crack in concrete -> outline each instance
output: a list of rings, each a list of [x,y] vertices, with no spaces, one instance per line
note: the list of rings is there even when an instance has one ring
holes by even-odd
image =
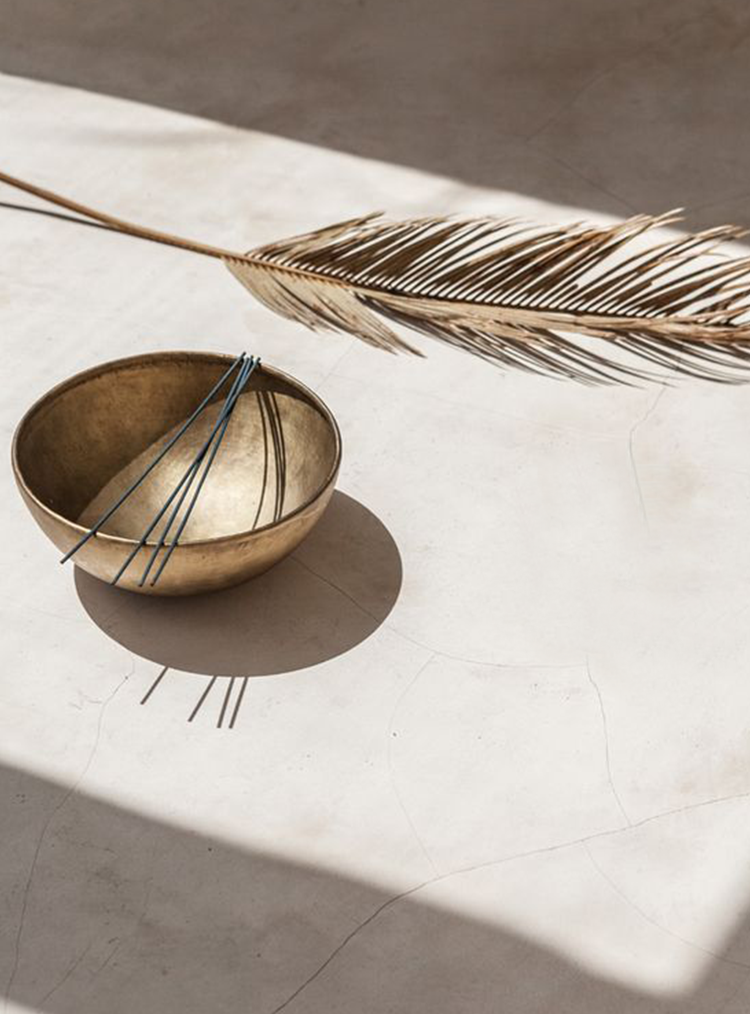
[[[93,946],[92,940],[74,962],[69,967],[62,977],[37,1003],[38,1007],[42,1008],[45,1003],[60,989],[80,965]]]
[[[424,843],[408,810],[398,786],[392,754],[392,744],[394,736],[393,727],[397,714],[403,701],[435,657],[434,652],[419,668],[415,675],[408,683],[396,700],[387,729],[387,757],[390,783],[400,807],[416,841],[435,874],[439,876],[440,871]]]
[[[83,781],[91,766],[99,745],[104,715],[109,704],[135,670],[135,658],[131,654],[131,669],[118,683],[110,694],[104,701],[98,715],[95,738],[86,763],[76,780],[65,792],[45,821],[37,841],[22,898],[20,918],[14,945],[14,958],[10,974],[6,986],[4,1000],[4,1007],[6,1011],[10,1001],[13,986],[20,966],[21,948],[32,884],[41,852],[45,839],[54,819],[77,791]]]
[[[542,134],[570,109],[598,82],[613,75],[631,63],[641,60],[645,54],[650,54],[662,46],[671,44],[675,38],[689,26],[704,19],[705,11],[680,23],[674,28],[669,28],[649,45],[644,48],[636,47],[635,51],[606,66],[585,81],[550,115],[536,128],[524,138],[529,143]]]
[[[435,880],[428,880],[397,895],[385,901],[351,931],[339,944],[322,964],[285,1000],[272,1010],[271,1014],[277,1014],[289,1006],[312,982],[318,978],[350,941],[389,908]]]
[[[554,123],[577,103],[579,99],[588,92],[593,85],[613,74],[624,64],[638,57],[640,52],[623,59],[610,66],[605,67],[584,82],[550,115],[537,127],[523,139],[527,142],[531,142],[551,127]]]
[[[583,847],[591,863],[616,896],[641,917],[645,921],[657,929],[687,946],[703,953],[720,962],[750,970],[750,964],[726,957],[703,946],[685,938],[657,921],[650,916],[619,887],[615,882],[603,869],[593,856],[586,843]]]
[[[116,942],[105,959],[94,972],[91,977],[92,982],[96,979],[112,960],[117,952],[120,948],[123,942],[122,938],[116,938]]]
[[[447,872],[421,882],[397,894],[383,902],[368,916],[346,935],[328,956],[302,984],[269,1014],[277,1014],[286,1008],[311,984],[321,975],[356,936],[374,922],[381,914],[401,901],[432,885],[454,877],[505,864],[578,846],[586,846],[590,842],[635,830],[661,819],[709,806],[744,799],[750,799],[750,791],[703,801],[655,814],[624,826],[609,829],[559,843],[530,850]],[[716,955],[712,955],[719,960],[749,968],[750,966]],[[689,946],[699,946],[683,940]]]
[[[336,360],[331,368],[318,383],[313,389],[318,393],[323,386],[335,375],[338,368],[356,346],[359,345],[359,340],[355,337],[353,337],[345,350]]]
[[[569,434],[584,439],[605,441],[614,443],[620,438],[606,430],[594,430],[590,425],[584,426],[566,425],[498,409],[496,405],[471,403],[471,414],[493,420],[507,421],[550,433]],[[437,393],[434,389],[427,390],[410,387],[404,390],[413,398],[418,398],[448,406],[459,411],[467,411],[467,401]],[[370,387],[379,385],[386,391],[391,392],[391,384],[374,376],[368,383]],[[356,377],[337,374],[337,378],[354,386],[360,383]],[[498,372],[496,380],[500,383],[505,381],[508,375]]]
[[[455,655],[427,644],[405,633],[379,617],[364,606],[347,591],[293,554],[290,558],[316,577],[349,600],[356,607],[377,623],[404,640],[434,655],[467,664],[503,669],[549,669],[556,670],[581,667],[586,664],[579,661],[562,663],[535,663],[531,662],[505,663],[489,662],[484,660]]]
[[[598,702],[602,723],[604,741],[605,761],[608,781],[611,792],[623,817],[630,827],[632,822],[622,802],[614,782],[611,765],[609,743],[608,722],[601,691],[592,674],[588,657],[586,659],[586,670],[588,679],[595,692]]]
[[[677,37],[687,28],[698,22],[703,21],[706,15],[705,11],[680,23],[673,28],[669,28],[646,47],[636,47],[635,51],[606,66],[585,81],[550,115],[536,128],[524,138],[527,142],[531,142],[552,126],[569,110],[596,84],[600,81],[615,74],[630,64],[643,59],[644,55],[651,54],[664,46],[670,46]]]
[[[661,386],[655,398],[643,416],[633,424],[629,432],[628,441],[629,455],[633,474],[643,517],[647,530],[650,530],[649,520],[634,451],[634,440],[636,431],[645,424],[656,409],[667,388],[666,384]]]
[[[595,189],[601,193],[615,200],[633,214],[637,214],[637,210],[633,205],[620,195],[609,189],[602,184],[591,178],[581,170],[558,155],[550,151],[545,148],[541,148],[536,145],[532,145],[535,151],[539,151],[552,161],[565,168]]]

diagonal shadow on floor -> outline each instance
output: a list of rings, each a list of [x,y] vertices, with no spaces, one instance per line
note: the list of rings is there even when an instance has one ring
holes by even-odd
[[[0,43],[0,70],[130,99],[494,188],[518,192],[558,204],[590,207],[620,215],[629,210],[662,212],[675,205],[696,208],[747,192],[748,141],[743,100],[750,89],[750,17],[743,0],[669,0],[657,5],[644,0],[528,0],[500,3],[495,0],[368,0],[278,4],[277,0],[108,0],[25,0],[5,5]],[[691,214],[690,225],[714,225],[736,210],[708,209]],[[185,161],[204,135],[187,128],[181,141]],[[115,122],[102,127],[103,143],[118,134]],[[160,144],[159,135],[144,134],[137,141]],[[60,180],[56,189],[70,189],[76,181]]]
[[[411,1014],[719,1014],[741,1014],[743,1003],[731,999],[748,980],[748,970],[716,960],[694,993],[669,997],[650,994],[603,978],[525,937],[426,903],[418,893],[394,901],[386,889],[320,869],[236,846],[156,820],[11,767],[0,766],[3,831],[0,841],[0,877],[3,917],[0,932],[0,984],[25,1009],[55,1014],[204,1014],[208,1011],[267,1014],[284,1009],[295,1014],[332,1014],[336,1012]],[[747,941],[750,928],[746,919],[737,932]],[[310,979],[293,1000],[285,1002]],[[496,907],[502,919],[502,897]]]

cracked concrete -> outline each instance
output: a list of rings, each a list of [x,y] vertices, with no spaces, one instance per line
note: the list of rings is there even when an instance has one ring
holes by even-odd
[[[251,348],[321,392],[341,423],[345,452],[339,487],[361,507],[358,525],[303,546],[262,598],[228,597],[221,626],[207,608],[182,627],[161,611],[150,640],[193,645],[140,708],[167,661],[123,650],[126,601],[108,600],[92,623],[82,589],[34,528],[4,473],[5,573],[0,763],[0,896],[9,898],[0,927],[0,967],[8,1014],[205,1014],[206,1010],[454,1014],[487,1014],[502,999],[505,1013],[744,1014],[750,1002],[747,855],[750,850],[749,637],[742,609],[750,566],[747,451],[748,390],[680,382],[670,389],[596,391],[500,372],[424,340],[425,361],[383,356],[344,336],[308,334],[254,305],[217,266],[100,231],[0,208],[7,265],[0,281],[0,316],[10,382],[0,413],[6,435],[32,399],[79,368],[149,348]],[[109,92],[124,84],[156,106],[0,76],[0,127],[8,169],[125,216],[242,248],[383,206],[394,214],[490,212],[553,221],[612,216],[684,203],[715,221],[747,218],[742,103],[746,43],[737,4],[574,5],[588,32],[569,19],[559,37],[551,2],[480,6],[488,18],[511,22],[479,48],[480,102],[456,85],[475,5],[424,26],[441,45],[404,81],[369,32],[350,51],[355,4],[314,36],[302,31],[282,54],[247,37],[258,77],[238,90],[226,62],[185,65],[200,4],[150,35],[163,60],[138,50],[135,14],[150,23],[173,5],[90,12],[85,59],[60,24],[43,49],[49,70],[93,74],[92,47],[100,45],[112,76],[88,84]],[[186,721],[210,673],[212,622],[221,639],[243,629],[236,656],[256,674],[232,736],[217,735],[212,713]],[[234,105],[234,128],[157,108],[159,102],[195,112],[196,91],[216,115]],[[338,67],[352,87],[330,95],[331,66],[320,67],[334,24]],[[227,25],[212,9],[201,24],[215,44]],[[361,23],[380,29],[388,9],[365,4]],[[398,580],[374,558],[396,549]],[[130,54],[105,44],[119,23]],[[325,604],[324,621],[302,612],[311,599]],[[389,539],[364,538],[373,516]],[[288,24],[308,24],[305,6],[295,6]],[[134,672],[112,699],[114,672]],[[303,63],[312,91],[297,87]],[[14,16],[32,18],[35,0]]]
[[[294,1002],[303,991],[321,976],[355,938],[370,926],[387,910],[435,884],[482,869],[520,861],[566,849],[582,847],[591,864],[621,900],[635,910],[641,918],[649,922],[661,931],[674,937],[687,946],[700,951],[721,962],[741,968],[750,968],[750,963],[737,961],[707,949],[674,933],[648,916],[629,898],[625,895],[602,869],[588,848],[588,844],[603,838],[609,838],[666,818],[698,808],[750,797],[750,792],[732,797],[710,800],[678,810],[655,814],[634,824],[629,821],[625,826],[592,834],[582,838],[562,842],[525,852],[507,856],[474,866],[437,874],[393,896],[381,904],[344,937],[314,972],[269,1014],[278,1014]]]
[[[408,683],[396,700],[387,729],[387,741],[388,763],[391,783],[405,818],[416,840],[428,863],[437,876],[440,872],[425,845],[404,801],[398,785],[398,777],[393,758],[392,741],[398,734],[394,728],[401,704],[435,657],[434,652]]]
[[[644,426],[656,410],[666,390],[666,386],[661,386],[643,416],[634,423],[628,434],[628,451],[639,502],[645,525],[649,530],[649,521],[647,508],[635,454],[635,433]]]
[[[65,984],[89,953],[93,945],[93,941],[91,941],[70,965],[59,981],[42,996],[38,1002],[39,1007],[43,1008],[50,1000]],[[7,1001],[10,997],[9,990],[6,996]]]
[[[606,882],[617,896],[643,919],[661,931],[670,935],[687,946],[700,951],[715,960],[742,968],[750,969],[750,963],[734,960],[722,954],[703,947],[693,941],[686,939],[670,930],[659,922],[650,917],[647,913],[622,891],[615,882],[602,868],[588,849],[584,846],[587,856],[598,873]]]
[[[21,961],[21,951],[29,899],[35,874],[42,850],[53,822],[81,786],[94,761],[99,745],[104,717],[110,703],[134,672],[134,662],[129,672],[124,675],[101,704],[97,717],[94,740],[84,766],[75,781],[65,792],[45,820],[35,846],[21,900],[20,913],[13,949],[13,961],[4,994],[4,1010],[7,1010],[11,999],[13,986]],[[81,957],[71,968],[59,985],[70,975],[82,958]],[[49,995],[55,992],[54,988]]]
[[[612,772],[607,717],[601,691],[592,674],[589,660],[587,658],[586,665],[587,676],[596,695],[598,706],[601,714],[605,761],[608,781],[613,795],[619,808],[629,827],[632,823],[616,788]]]

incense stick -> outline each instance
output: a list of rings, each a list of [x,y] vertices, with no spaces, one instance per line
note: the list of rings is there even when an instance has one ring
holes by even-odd
[[[180,481],[157,514],[110,583],[114,586],[118,581],[147,540],[150,535],[191,474],[197,467],[223,420],[226,407],[242,375],[246,355],[244,351],[233,366],[238,362],[242,361],[240,372],[231,387],[218,418],[209,436],[204,443],[198,454],[183,475]]]
[[[208,437],[184,474],[182,478],[135,547],[112,582],[115,583],[143,545],[181,489],[185,487],[154,548],[139,583],[142,587],[155,559],[166,538],[204,459],[207,452],[217,434],[231,413],[236,399],[255,365],[256,360],[252,358],[243,362],[238,375],[235,379],[214,425]]]
[[[248,368],[246,363],[242,367],[244,375],[238,386],[234,399],[222,424],[222,428],[212,448],[195,492],[172,542],[169,546],[155,576],[151,581],[151,586],[155,585],[164,569],[179,541],[181,535],[185,528],[194,508],[225,434],[229,423],[234,406],[250,376],[260,361],[259,359],[252,359]]]
[[[114,505],[108,509],[88,531],[62,558],[59,562],[64,563],[69,559],[98,532],[101,527],[115,512],[122,504],[140,485],[197,418],[234,370],[246,358],[244,351],[233,363],[183,425],[175,436],[171,438],[162,450],[141,475],[120,497]]]

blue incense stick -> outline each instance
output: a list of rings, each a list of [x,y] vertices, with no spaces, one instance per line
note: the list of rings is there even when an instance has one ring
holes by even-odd
[[[191,465],[183,479],[189,478],[188,482],[172,512],[163,531],[152,552],[139,582],[139,586],[143,586],[160,550],[163,546],[167,536],[178,514],[210,446],[221,427],[221,439],[228,423],[236,399],[243,388],[256,363],[255,359],[251,358],[243,363],[239,374],[233,384],[211,433]],[[159,518],[154,520],[158,523]],[[170,500],[174,498],[174,493]]]
[[[88,531],[62,558],[60,562],[64,563],[74,555],[82,546],[88,542],[124,502],[141,484],[201,413],[238,365],[244,362],[247,353],[243,352],[233,363],[183,425],[175,436],[171,438],[162,450],[142,474],[121,496],[113,506],[108,509]]]
[[[238,382],[238,389],[234,395],[233,400],[221,425],[221,429],[212,448],[195,492],[182,520],[173,541],[169,546],[156,574],[150,583],[153,587],[158,580],[174,550],[175,549],[191,515],[228,427],[234,407],[251,374],[259,363],[260,359],[252,359],[247,363],[243,364],[241,376]],[[152,555],[154,559],[159,547],[158,544]],[[159,545],[164,545],[161,539]],[[145,573],[141,583],[145,578]]]
[[[248,362],[243,352],[242,357],[243,361],[238,375],[234,380],[217,419],[209,435],[195,458],[188,467],[179,482],[139,540],[110,583],[115,585],[133,560],[180,491],[189,479],[188,488],[211,442],[218,431],[225,417],[228,408],[241,379]]]

